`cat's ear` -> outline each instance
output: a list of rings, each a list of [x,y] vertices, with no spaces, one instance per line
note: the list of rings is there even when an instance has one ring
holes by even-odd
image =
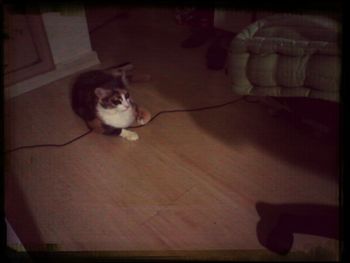
[[[120,78],[125,87],[128,87],[129,85],[130,84],[126,74],[126,71],[125,70],[117,69],[110,72],[114,77]]]
[[[104,88],[99,87],[94,90],[96,91],[94,91],[96,96],[100,99],[102,99],[110,95],[111,95],[112,91],[111,93],[111,90],[104,89]]]
[[[122,73],[121,78],[123,84],[127,87],[129,86],[129,82],[126,75],[126,73],[123,69]]]
[[[122,74],[123,70],[118,69],[114,69],[108,72],[114,76],[114,77],[118,77],[122,76]]]

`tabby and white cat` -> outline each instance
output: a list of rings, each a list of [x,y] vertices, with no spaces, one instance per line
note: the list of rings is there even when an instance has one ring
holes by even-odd
[[[144,121],[137,105],[131,98],[127,88],[128,81],[124,71],[119,74],[110,74],[99,70],[95,70],[81,74],[77,79],[72,87],[71,102],[74,112],[78,115],[87,123],[88,127],[99,133],[107,135],[118,135],[131,141],[137,140],[139,137],[137,133],[125,129],[135,122],[143,126]]]

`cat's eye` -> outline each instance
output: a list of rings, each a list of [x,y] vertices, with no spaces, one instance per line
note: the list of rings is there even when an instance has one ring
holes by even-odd
[[[119,99],[112,99],[111,102],[116,105],[121,103]]]
[[[126,93],[125,96],[126,100],[127,99],[130,97],[129,93]]]

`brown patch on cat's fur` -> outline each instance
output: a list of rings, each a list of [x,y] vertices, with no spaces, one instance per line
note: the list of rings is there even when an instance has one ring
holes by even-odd
[[[138,107],[137,116],[136,120],[135,120],[137,125],[144,125],[148,123],[150,121],[151,117],[151,113],[149,111],[142,107]]]

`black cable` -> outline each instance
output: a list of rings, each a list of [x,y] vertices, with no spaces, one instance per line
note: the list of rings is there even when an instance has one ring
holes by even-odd
[[[224,103],[216,105],[203,107],[190,109],[181,109],[169,110],[161,111],[159,112],[155,115],[144,125],[134,126],[128,128],[139,128],[144,126],[148,124],[160,115],[162,114],[171,113],[184,112],[201,111],[211,109],[220,108],[225,106],[231,104],[235,103],[245,98],[245,96],[242,96],[235,100],[234,100]]]
[[[190,109],[181,109],[169,110],[161,111],[159,112],[155,115],[144,125],[135,126],[129,127],[129,129],[133,129],[142,127],[147,125],[155,119],[162,114],[170,113],[185,112],[201,111],[206,110],[224,107],[225,106],[231,104],[233,104],[245,98],[247,96],[242,96],[237,99],[224,103],[216,105],[209,106]],[[65,143],[61,144],[39,144],[26,146],[22,146],[9,150],[5,151],[5,154],[23,149],[33,148],[46,147],[62,147],[72,143],[89,134],[93,131],[91,128],[90,130],[79,136]]]
[[[7,153],[8,153],[23,149],[33,148],[46,147],[62,147],[74,142],[75,141],[89,134],[93,131],[91,128],[90,130],[79,136],[65,143],[61,144],[41,144],[25,146],[21,146],[7,151],[4,152]]]

